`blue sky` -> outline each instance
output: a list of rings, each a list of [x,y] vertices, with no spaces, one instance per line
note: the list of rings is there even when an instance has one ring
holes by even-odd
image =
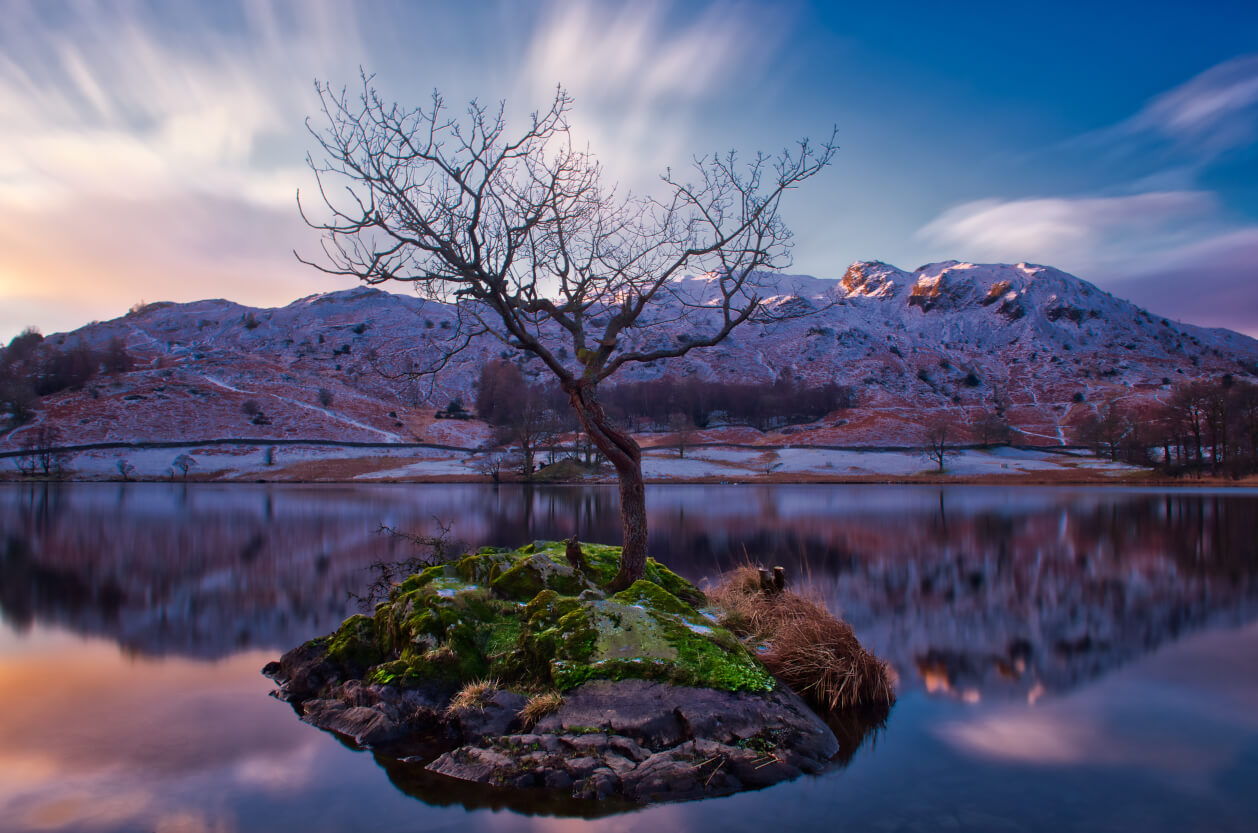
[[[350,84],[363,66],[390,97],[415,105],[439,87],[450,102],[505,99],[514,117],[546,104],[557,83],[576,98],[574,128],[625,187],[648,192],[660,170],[717,149],[774,150],[802,136],[824,137],[837,124],[841,148],[832,169],[791,196],[784,212],[796,235],[794,271],[838,278],[853,259],[880,259],[908,269],[933,260],[1030,261],[1061,267],[1166,316],[1258,334],[1258,5],[1251,3],[658,3],[526,2],[74,3],[8,0],[0,45],[0,339],[32,323],[48,333],[119,315],[135,302],[222,297],[271,306],[347,285],[297,264],[291,250],[313,251],[316,242],[297,216],[294,192],[310,183],[303,159],[311,144],[302,120],[316,110],[313,79]]]

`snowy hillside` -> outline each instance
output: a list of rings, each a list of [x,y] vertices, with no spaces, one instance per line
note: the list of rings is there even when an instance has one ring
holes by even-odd
[[[1258,367],[1258,341],[1230,331],[1206,329],[1159,318],[1060,270],[1035,265],[980,265],[947,261],[907,272],[880,262],[855,262],[839,280],[774,275],[768,310],[812,310],[813,314],[784,321],[749,321],[721,346],[651,366],[629,366],[617,379],[629,381],[669,376],[707,380],[772,381],[786,374],[805,386],[835,383],[855,388],[856,405],[810,424],[766,434],[747,428],[710,429],[699,439],[757,444],[908,445],[917,442],[918,427],[930,413],[950,413],[964,421],[998,408],[1029,443],[1058,444],[1075,440],[1075,427],[1100,404],[1114,398],[1136,405],[1164,398],[1172,383],[1186,379],[1251,376]],[[47,344],[64,349],[81,343],[100,348],[119,337],[136,363],[132,372],[97,377],[82,388],[45,396],[32,423],[0,439],[0,448],[13,448],[35,425],[55,424],[66,442],[202,440],[215,438],[316,439],[368,442],[423,442],[472,448],[487,442],[490,430],[477,421],[435,420],[432,413],[457,397],[470,404],[482,362],[500,357],[518,360],[528,376],[544,381],[545,370],[494,339],[477,340],[435,379],[408,379],[403,372],[431,360],[456,330],[451,307],[360,287],[302,299],[279,309],[253,309],[223,300],[149,305],[120,318],[47,338]],[[688,277],[679,290],[702,295],[705,278]],[[665,331],[665,337],[686,338],[689,333]]]

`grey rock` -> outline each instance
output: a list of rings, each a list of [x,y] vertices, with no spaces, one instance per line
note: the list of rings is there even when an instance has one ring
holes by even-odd
[[[512,772],[512,759],[499,752],[491,749],[464,746],[443,755],[427,766],[428,770],[463,780],[485,783],[501,783],[503,774]]]
[[[547,769],[543,775],[543,785],[547,788],[554,790],[570,790],[573,784],[573,780],[569,774],[564,770],[560,769]]]
[[[350,706],[340,700],[311,700],[304,704],[303,719],[315,726],[351,737],[359,744],[365,746],[374,746],[400,739],[405,733],[405,729],[395,720],[391,720],[382,710],[365,706]]]
[[[495,691],[482,709],[469,709],[460,711],[454,716],[465,743],[473,743],[484,738],[504,736],[520,725],[519,713],[528,700],[522,695],[505,691]]]
[[[672,704],[654,698],[671,690],[682,690],[666,685],[638,680],[618,681],[593,681],[565,694],[563,704],[558,711],[543,718],[535,727],[536,731],[563,735],[573,728],[580,730],[592,727],[606,729],[609,733],[626,736],[655,749],[675,745],[686,739],[684,728],[677,715],[673,713]],[[687,691],[707,691],[699,689],[683,689]]]
[[[824,769],[840,748],[830,729],[787,689],[766,694],[732,693],[635,681],[601,682],[590,683],[566,694],[562,709],[539,722],[531,733],[482,739],[478,747],[465,747],[441,758],[428,768],[445,774],[485,783],[523,786],[532,784],[571,792],[576,797],[603,799],[613,797],[639,802],[686,800],[759,788]]]

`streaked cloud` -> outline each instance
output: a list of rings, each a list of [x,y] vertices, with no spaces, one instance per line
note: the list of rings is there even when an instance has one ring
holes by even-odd
[[[989,199],[968,202],[948,209],[919,230],[918,238],[970,260],[1029,261],[1073,268],[1093,268],[1100,264],[1128,258],[1134,249],[1161,250],[1216,214],[1218,201],[1209,193],[1201,191],[1169,191],[1107,197],[1050,197],[1007,200]]]
[[[171,31],[157,18],[135,18],[126,6],[82,5],[74,15],[53,23],[42,17],[38,3],[11,6],[10,32],[25,31],[27,39],[6,38],[0,68],[0,105],[8,115],[0,131],[4,162],[0,172],[0,208],[43,206],[105,196],[139,199],[193,191],[273,207],[291,208],[292,192],[304,173],[299,156],[278,163],[261,155],[265,141],[297,138],[312,101],[311,81],[330,53],[358,53],[355,17],[346,6],[310,3],[297,15],[292,8],[260,2],[243,5],[239,31],[228,31],[203,8],[188,7],[183,30]]]
[[[652,181],[668,165],[684,164],[695,152],[691,145],[701,124],[697,108],[712,95],[732,95],[762,81],[762,72],[783,45],[790,19],[778,11],[771,15],[746,4],[712,4],[687,17],[679,4],[649,0],[637,3],[551,2],[535,29],[520,69],[525,100],[540,102],[552,95],[556,84],[563,84],[578,100],[573,119],[575,133],[592,148],[614,174],[638,186]]]
[[[1097,138],[1122,143],[1151,138],[1161,138],[1173,142],[1178,148],[1209,158],[1229,150],[1250,145],[1258,138],[1258,53],[1236,58],[1217,65],[1150,100],[1139,112],[1110,129],[1101,132]]]

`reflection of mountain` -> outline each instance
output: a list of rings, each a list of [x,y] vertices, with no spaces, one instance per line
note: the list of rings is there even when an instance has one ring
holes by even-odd
[[[708,577],[749,557],[784,565],[848,616],[869,646],[892,661],[905,684],[971,697],[1006,692],[1023,696],[1070,688],[1204,623],[1248,620],[1258,608],[1258,496],[1243,493],[839,486],[668,486],[649,489],[653,553],[693,579]],[[0,616],[19,629],[36,620],[114,639],[130,651],[221,657],[248,645],[280,650],[332,628],[353,609],[346,594],[362,591],[371,580],[371,563],[411,556],[408,543],[378,533],[380,524],[411,531],[436,532],[435,518],[453,523],[452,536],[470,544],[511,544],[578,533],[586,540],[615,541],[618,529],[614,487],[491,488],[480,486],[300,486],[85,484],[58,488],[0,487]]]

